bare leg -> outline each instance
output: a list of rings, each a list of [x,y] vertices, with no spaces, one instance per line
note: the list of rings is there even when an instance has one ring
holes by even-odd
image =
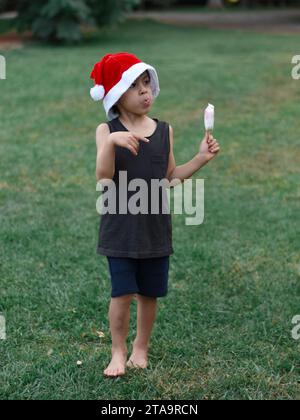
[[[110,363],[104,371],[104,375],[112,377],[124,375],[127,356],[127,348],[126,341],[128,333],[130,317],[130,305],[134,295],[130,294],[111,299],[109,311],[110,330],[112,337],[112,358]]]
[[[151,334],[155,319],[156,315],[157,305],[157,298],[148,297],[137,294],[137,299],[138,303],[137,312],[137,335],[134,341],[132,354],[129,359],[127,363],[127,367],[132,367],[147,368],[147,358]]]

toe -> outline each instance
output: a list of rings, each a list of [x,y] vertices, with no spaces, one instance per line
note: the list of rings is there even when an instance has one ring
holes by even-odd
[[[127,366],[130,367],[134,367],[133,361],[130,359],[127,361]]]
[[[112,368],[108,369],[108,368],[104,370],[104,376],[116,378],[115,377],[121,376],[125,374],[125,370],[121,368]]]
[[[129,367],[138,368],[142,368],[144,367],[143,365],[145,364],[136,362],[135,361],[130,359],[127,363],[127,364]]]

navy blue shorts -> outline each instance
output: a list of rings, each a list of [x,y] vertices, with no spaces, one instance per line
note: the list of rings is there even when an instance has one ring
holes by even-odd
[[[149,297],[162,297],[167,295],[168,289],[169,256],[150,258],[143,258],[111,257],[107,256],[111,278],[112,289],[111,293],[111,297],[116,297],[128,294],[133,294],[137,293]]]

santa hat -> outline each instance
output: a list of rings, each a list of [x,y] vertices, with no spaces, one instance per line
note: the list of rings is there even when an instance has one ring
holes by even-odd
[[[143,73],[148,70],[150,77],[150,83],[152,94],[154,98],[158,96],[160,90],[159,85],[158,76],[155,68],[150,65],[143,62],[134,55],[127,52],[120,52],[113,54],[106,54],[101,60],[95,64],[90,76],[95,82],[95,86],[90,89],[90,95],[95,101],[99,101],[103,99],[103,104],[107,117],[109,121],[120,115],[118,113],[113,111],[112,108],[123,94],[127,91],[135,80]]]

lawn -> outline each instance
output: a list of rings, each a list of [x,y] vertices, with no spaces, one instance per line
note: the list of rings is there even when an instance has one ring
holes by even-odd
[[[291,78],[291,57],[299,52],[299,36],[260,35],[253,33],[170,26],[147,20],[143,22],[126,22],[116,29],[80,46],[55,48],[31,43],[24,49],[6,52],[7,79],[0,82],[1,143],[0,209],[1,213],[0,270],[1,288],[0,309],[7,322],[7,340],[0,341],[0,399],[298,399],[300,395],[300,342],[292,339],[292,318],[300,312],[299,191],[299,116],[300,82]],[[128,371],[125,377],[113,381],[101,375],[110,359],[110,337],[107,313],[110,299],[109,273],[105,257],[96,254],[99,218],[96,208],[95,152],[95,129],[98,124],[106,120],[102,104],[95,104],[89,97],[90,71],[94,63],[107,52],[130,51],[156,67],[159,73],[161,92],[149,115],[171,123],[174,131],[176,165],[182,164],[194,157],[203,134],[202,109],[211,101],[217,112],[215,135],[222,148],[219,156],[192,177],[205,179],[205,219],[201,226],[185,226],[185,215],[173,215],[173,242],[175,253],[170,257],[169,295],[159,300],[159,311],[151,343],[149,368],[145,371]],[[135,331],[136,302],[133,302],[128,346],[130,351]]]

